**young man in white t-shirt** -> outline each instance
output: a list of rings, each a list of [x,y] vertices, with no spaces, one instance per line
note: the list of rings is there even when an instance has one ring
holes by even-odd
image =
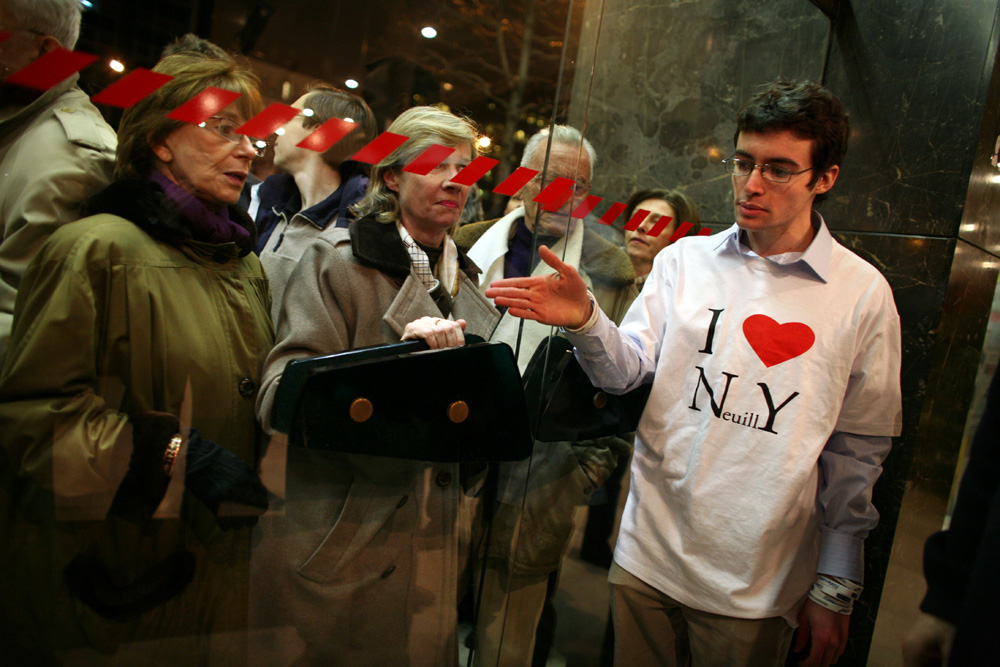
[[[869,499],[883,461],[901,427],[899,320],[888,284],[878,271],[836,242],[812,205],[835,185],[850,129],[844,107],[832,93],[816,84],[777,82],[752,98],[738,115],[734,154],[724,162],[732,178],[736,224],[723,234],[683,239],[658,255],[645,288],[618,328],[600,313],[574,270],[544,248],[541,257],[558,271],[552,276],[497,281],[487,294],[512,314],[565,328],[594,384],[618,394],[648,382],[653,390],[637,430],[631,485],[610,575],[617,664],[702,664],[783,665],[797,624],[795,651],[808,650],[803,666],[834,664],[845,648],[851,606],[862,589],[864,540],[879,518]]]

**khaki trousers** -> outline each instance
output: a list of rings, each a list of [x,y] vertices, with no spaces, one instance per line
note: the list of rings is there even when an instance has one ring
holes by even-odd
[[[794,629],[781,617],[761,619],[741,619],[695,610],[678,602],[642,581],[613,563],[609,575],[613,624],[615,635],[614,665],[623,667],[668,666],[694,667],[743,666],[749,667],[768,666],[780,667],[784,666]]]
[[[510,575],[505,563],[499,559],[489,558],[486,566],[482,599],[476,631],[475,666],[480,667],[525,667],[531,664],[537,628],[544,604],[549,575]]]

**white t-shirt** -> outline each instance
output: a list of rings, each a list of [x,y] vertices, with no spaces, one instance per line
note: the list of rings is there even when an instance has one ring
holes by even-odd
[[[819,536],[816,500],[819,456],[833,431],[880,436],[898,435],[901,425],[899,320],[888,283],[873,267],[837,243],[819,220],[818,234],[801,259],[784,265],[739,252],[737,227],[722,235],[684,239],[658,255],[645,288],[619,327],[645,360],[624,362],[631,387],[656,366],[652,392],[637,431],[630,489],[614,559],[624,569],[687,606],[732,617],[763,618],[791,614],[815,580]],[[587,364],[584,344],[584,366],[599,384],[616,361]],[[605,336],[610,330],[605,322],[594,332]]]

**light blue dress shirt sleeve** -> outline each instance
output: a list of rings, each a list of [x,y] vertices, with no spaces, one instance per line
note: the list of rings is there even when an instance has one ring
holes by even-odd
[[[869,436],[834,431],[819,458],[820,476],[817,499],[821,512],[821,540],[817,572],[863,583],[864,540],[878,523],[879,515],[871,501],[873,487],[882,471],[882,464],[891,449],[892,439],[886,436]]]

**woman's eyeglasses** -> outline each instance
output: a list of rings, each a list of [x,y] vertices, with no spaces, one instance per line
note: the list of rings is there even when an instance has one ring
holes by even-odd
[[[213,116],[201,123],[197,126],[211,131],[222,138],[234,144],[240,144],[244,138],[250,141],[251,146],[257,158],[263,157],[266,151],[268,146],[267,142],[261,139],[256,139],[237,132],[238,125],[231,120],[224,117],[217,116]]]

